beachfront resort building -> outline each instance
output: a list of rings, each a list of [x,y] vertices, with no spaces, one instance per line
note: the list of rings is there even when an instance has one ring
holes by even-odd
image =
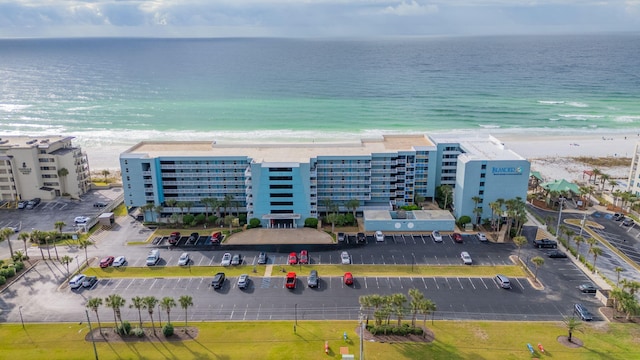
[[[225,144],[217,142],[140,142],[120,155],[125,205],[129,207],[148,207],[144,214],[146,220],[154,221],[159,214],[184,213],[213,213],[207,199],[226,200],[231,213],[247,213],[247,219],[258,218],[263,227],[302,227],[306,218],[320,218],[326,211],[355,212],[362,214],[369,210],[394,210],[401,206],[414,204],[417,195],[427,200],[434,199],[437,186],[451,185],[454,216],[491,217],[490,203],[497,199],[526,198],[530,163],[492,137],[455,138],[442,135],[386,135],[379,138],[337,143],[267,144]],[[356,200],[357,209],[351,207],[352,200]]]
[[[628,181],[627,190],[628,191],[637,196],[640,196],[640,143],[637,143],[635,149],[632,159]]]
[[[76,199],[90,189],[90,171],[87,157],[78,146],[72,144],[73,137],[67,136],[40,136],[36,137],[20,136],[1,136],[0,141],[0,200],[11,206],[15,206],[18,201],[39,198],[45,200],[51,200],[66,194]]]

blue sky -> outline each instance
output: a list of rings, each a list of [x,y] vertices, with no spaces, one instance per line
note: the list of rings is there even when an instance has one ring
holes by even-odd
[[[640,31],[640,0],[227,0],[0,0],[0,37],[79,37],[92,36],[223,37],[265,36],[276,37],[343,37],[513,34],[586,33],[600,32]]]

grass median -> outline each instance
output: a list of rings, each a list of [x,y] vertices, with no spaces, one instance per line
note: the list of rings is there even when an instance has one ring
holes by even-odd
[[[490,266],[446,265],[438,266],[412,265],[273,265],[271,277],[285,276],[288,271],[293,271],[302,276],[307,275],[312,270],[317,270],[320,276],[341,276],[346,272],[350,272],[357,277],[492,277],[499,273],[511,277],[522,277],[527,276],[522,269],[514,265]],[[157,277],[205,277],[212,276],[218,272],[223,272],[228,276],[237,276],[244,273],[256,276],[264,276],[266,268],[263,264],[258,266],[245,265],[228,267],[216,266],[187,266],[183,267],[171,266],[133,267],[105,268],[93,267],[86,270],[84,274],[97,276],[101,278],[134,278]]]
[[[552,358],[556,360],[591,359],[631,359],[640,358],[640,350],[637,345],[640,331],[635,324],[618,324],[600,323],[585,325],[581,332],[575,332],[574,336],[583,342],[584,346],[576,348],[565,347],[557,341],[557,336],[567,336],[566,326],[560,322],[501,322],[437,321],[433,323],[427,321],[426,325],[435,334],[435,341],[428,343],[395,342],[391,343],[364,342],[364,352],[366,360],[408,359],[507,359]],[[262,322],[190,322],[189,326],[196,326],[200,332],[196,339],[187,341],[131,342],[96,342],[96,349],[100,359],[282,359],[341,359],[340,348],[344,347],[358,358],[359,350],[359,339],[356,332],[357,321],[311,321],[299,320],[294,334],[292,321]],[[36,324],[26,323],[24,330],[20,324],[0,324],[0,336],[3,340],[1,357],[9,359],[86,359],[94,357],[91,342],[84,339],[89,330],[86,322],[74,323]],[[526,347],[527,342],[537,348],[538,342],[544,345],[545,353],[532,355]],[[324,352],[325,340],[329,343],[329,355]],[[110,328],[113,324],[102,322],[103,328]],[[342,336],[346,331],[349,339],[345,342]],[[174,322],[174,326],[183,326],[181,322]],[[136,324],[135,319],[127,319]]]

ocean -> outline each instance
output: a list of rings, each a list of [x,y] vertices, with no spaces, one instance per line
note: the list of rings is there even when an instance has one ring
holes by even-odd
[[[0,39],[0,134],[63,134],[75,136],[79,145],[89,149],[109,148],[124,149],[142,140],[198,140],[270,142],[279,141],[331,141],[370,137],[385,133],[459,132],[463,133],[538,132],[561,133],[638,132],[640,125],[640,34],[599,35],[392,38],[386,39],[275,39],[247,38],[197,39],[103,38],[67,39]]]

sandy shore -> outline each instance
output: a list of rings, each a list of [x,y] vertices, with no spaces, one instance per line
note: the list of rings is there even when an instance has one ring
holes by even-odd
[[[584,181],[583,170],[591,170],[590,166],[577,162],[571,159],[577,157],[622,157],[629,158],[633,156],[636,144],[640,141],[640,137],[636,132],[625,136],[621,133],[605,134],[550,135],[546,134],[542,135],[504,132],[492,135],[504,143],[506,147],[511,149],[520,155],[530,160],[532,164],[532,170],[538,171],[549,181],[563,178],[571,181],[580,182]],[[133,144],[124,146],[105,146],[98,148],[83,145],[83,149],[87,152],[92,171],[107,169],[115,171],[119,170],[119,155]],[[627,180],[629,169],[625,167],[603,167],[600,169],[614,178]]]

